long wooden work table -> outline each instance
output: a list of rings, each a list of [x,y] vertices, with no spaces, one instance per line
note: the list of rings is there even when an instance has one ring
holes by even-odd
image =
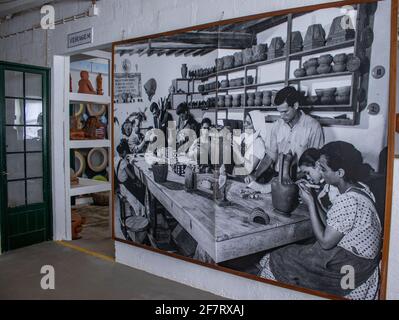
[[[260,194],[258,199],[244,199],[239,192],[244,188],[245,184],[235,181],[229,182],[227,197],[229,204],[224,206],[218,206],[212,198],[207,196],[210,190],[201,190],[200,186],[197,191],[187,193],[184,189],[184,177],[180,176],[169,170],[166,184],[155,183],[150,165],[141,155],[131,160],[136,176],[142,181],[149,191],[169,212],[188,233],[197,241],[199,246],[217,263],[303,240],[312,236],[311,224],[305,206],[301,205],[289,216],[285,216],[275,211],[272,205],[271,194]],[[253,222],[248,219],[252,210],[258,207],[262,208],[270,216],[270,224],[266,225]],[[168,183],[183,186],[180,188],[168,188]]]

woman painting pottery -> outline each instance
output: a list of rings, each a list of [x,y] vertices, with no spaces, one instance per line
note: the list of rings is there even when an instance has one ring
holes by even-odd
[[[260,262],[261,269],[260,276],[282,282],[353,299],[376,299],[378,294],[380,252],[381,248],[381,225],[374,202],[374,197],[367,186],[359,181],[363,178],[362,173],[364,166],[361,153],[350,144],[342,141],[327,143],[320,151],[320,158],[317,164],[326,183],[338,188],[340,193],[334,200],[327,213],[325,227],[316,211],[316,201],[310,189],[303,184],[299,183],[302,201],[307,205],[316,242],[306,245],[293,244],[276,250],[264,256]],[[348,270],[352,270],[354,275],[352,285],[343,277],[348,274]]]

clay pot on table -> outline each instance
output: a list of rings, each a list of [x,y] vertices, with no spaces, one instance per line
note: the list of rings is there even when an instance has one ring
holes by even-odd
[[[243,63],[243,54],[241,51],[239,52],[234,53],[234,67],[238,67],[242,65]]]
[[[292,180],[292,178],[295,173],[293,169],[292,164],[294,157],[291,153],[287,154],[282,154],[282,152],[279,156],[279,176],[273,179],[271,184],[272,202],[274,208],[284,214],[288,214],[295,210],[298,205],[299,187]]]

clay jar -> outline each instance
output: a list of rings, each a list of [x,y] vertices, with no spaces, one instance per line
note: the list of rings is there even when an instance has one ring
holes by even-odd
[[[241,94],[235,94],[231,97],[233,97],[232,104],[233,107],[240,107],[241,105]]]
[[[279,154],[279,176],[273,179],[271,184],[272,202],[274,208],[284,214],[288,214],[292,212],[298,205],[299,188],[291,179],[291,165],[294,158],[291,153],[288,154]]]
[[[346,63],[336,63],[332,66],[333,72],[344,72],[346,69],[347,68]]]
[[[246,106],[247,104],[246,105],[247,101],[247,96],[244,92],[242,95],[241,93],[241,106]]]
[[[225,107],[229,107],[228,108],[232,106],[232,96],[230,95],[226,95],[225,98]]]
[[[318,66],[317,69],[316,68],[318,74],[325,74],[330,72],[331,70],[331,65],[329,64],[322,64]]]
[[[256,93],[255,91],[255,98],[254,102],[255,106],[262,106],[262,104],[263,92],[261,92],[257,91]]]
[[[225,79],[227,80],[222,80],[221,83],[221,88],[225,88],[229,87],[229,80]]]
[[[216,60],[215,58],[216,67],[217,71],[219,71],[223,70],[223,62],[224,64],[223,58],[217,58]]]
[[[272,92],[270,91],[264,91],[263,94],[262,102],[263,106],[270,106],[271,104],[271,98]]]
[[[254,106],[255,102],[255,93],[251,92],[252,93],[248,93],[247,96],[248,96],[247,101],[247,106]]]
[[[317,68],[313,66],[306,69],[306,75],[309,76],[315,75],[318,74],[317,69]]]

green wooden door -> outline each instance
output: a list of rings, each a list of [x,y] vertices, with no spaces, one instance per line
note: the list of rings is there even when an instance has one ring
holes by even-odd
[[[49,70],[44,68],[0,62],[0,183],[1,213],[0,217],[1,231],[1,250],[6,251],[48,240],[52,237],[50,164],[49,159]]]

